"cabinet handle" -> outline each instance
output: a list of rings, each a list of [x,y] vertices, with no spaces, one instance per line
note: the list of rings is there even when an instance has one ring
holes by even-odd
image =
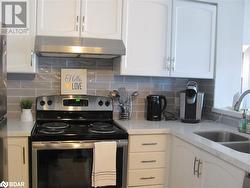
[[[23,147],[23,164],[25,164],[25,147]]]
[[[155,160],[149,160],[145,161],[141,161],[141,163],[155,163],[157,161]]]
[[[78,31],[79,23],[79,16],[76,16],[76,31]]]
[[[171,62],[171,58],[169,57],[167,58],[166,67],[167,71],[170,71]]]
[[[7,44],[5,40],[2,41],[3,46],[7,46],[5,45]]]
[[[142,143],[143,146],[148,146],[157,145],[157,143]]]
[[[82,19],[82,32],[84,32],[85,28],[85,16],[83,16]]]
[[[142,177],[139,179],[144,180],[151,180],[156,178],[154,177]]]
[[[4,148],[4,155],[5,159],[4,160],[4,164],[7,165],[7,150],[8,149]]]
[[[203,161],[199,160],[198,165],[198,170],[197,177],[199,178],[202,174],[201,168],[202,166],[202,162]]]
[[[34,52],[32,50],[31,53],[31,61],[30,65],[32,68],[33,64]]]
[[[195,157],[193,167],[193,175],[197,175],[195,174],[199,171],[196,170],[196,163],[199,161],[198,158]]]
[[[175,71],[175,58],[174,56],[171,60],[171,67],[172,71]]]

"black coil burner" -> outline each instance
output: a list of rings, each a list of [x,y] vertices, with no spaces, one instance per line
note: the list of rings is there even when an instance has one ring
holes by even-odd
[[[114,127],[111,123],[101,122],[95,122],[89,125],[89,131],[93,133],[101,133],[105,134],[109,133],[113,133],[115,132]]]

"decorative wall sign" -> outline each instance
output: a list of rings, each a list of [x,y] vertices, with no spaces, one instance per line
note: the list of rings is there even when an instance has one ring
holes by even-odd
[[[61,94],[87,94],[87,70],[85,69],[61,69]]]

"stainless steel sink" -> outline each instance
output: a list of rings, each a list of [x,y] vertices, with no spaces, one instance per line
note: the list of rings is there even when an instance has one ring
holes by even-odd
[[[248,142],[244,142],[246,143],[225,143],[221,145],[223,145],[237,151],[245,153],[250,154],[250,143]]]
[[[201,132],[193,132],[196,134],[200,136],[215,142],[217,142],[227,147],[237,151],[245,153],[250,154],[250,139],[246,137],[230,132],[224,131],[205,131]]]
[[[223,131],[211,131],[207,132],[196,132],[194,133],[205,138],[211,140],[215,142],[235,142],[242,141],[246,141],[250,140],[246,137],[229,132]]]

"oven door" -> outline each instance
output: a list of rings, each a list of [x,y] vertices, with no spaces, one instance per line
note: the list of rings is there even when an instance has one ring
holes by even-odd
[[[89,142],[85,141],[74,141],[56,142],[32,142],[32,188],[91,188],[91,179],[93,156],[94,141]],[[117,158],[116,162],[117,178],[116,188],[126,188],[127,155],[127,140],[118,140],[117,143]]]

